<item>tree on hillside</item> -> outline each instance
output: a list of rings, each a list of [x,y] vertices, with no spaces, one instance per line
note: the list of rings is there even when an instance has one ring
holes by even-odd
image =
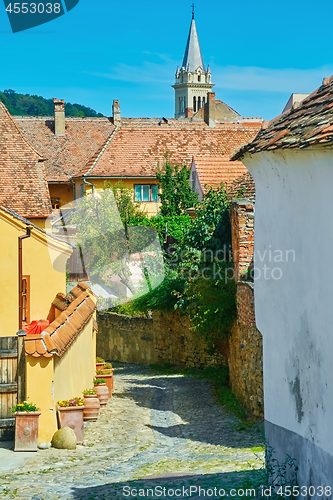
[[[54,111],[53,99],[46,99],[41,96],[26,94],[20,94],[11,89],[7,89],[2,92],[0,90],[0,101],[4,103],[10,113],[15,116],[21,115],[22,116],[52,116]],[[83,117],[102,117],[103,115],[88,107],[78,104],[66,103],[66,116]]]
[[[198,193],[194,193],[191,188],[189,181],[190,175],[190,170],[185,166],[173,165],[170,160],[167,153],[163,167],[157,169],[156,177],[159,180],[161,189],[160,198],[162,204],[160,210],[161,215],[166,216],[178,216],[184,214],[187,209],[192,207],[197,203],[198,197]]]

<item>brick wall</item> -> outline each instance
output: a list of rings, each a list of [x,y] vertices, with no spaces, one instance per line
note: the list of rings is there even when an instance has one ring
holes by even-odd
[[[97,355],[108,360],[118,360],[123,362],[148,364],[155,363],[169,363],[173,365],[182,367],[186,366],[202,368],[208,365],[227,365],[226,356],[221,353],[215,356],[209,356],[205,351],[206,343],[191,331],[189,318],[178,313],[154,313],[152,319],[137,318],[106,312],[98,313]]]
[[[247,199],[236,199],[232,201],[230,214],[232,231],[232,244],[233,258],[235,269],[236,280],[242,279],[245,273],[252,264],[253,258],[254,230],[254,204]]]
[[[255,318],[254,295],[254,285],[246,271],[252,268],[253,262],[254,216],[254,208],[249,199],[236,199],[231,202],[231,211],[232,245],[235,273],[237,284],[237,319],[234,324],[229,342],[229,365],[231,386],[233,391],[247,409],[254,420],[263,418],[264,409],[263,402],[263,370],[262,347],[262,335],[256,327]]]
[[[254,298],[253,283],[239,282],[237,285],[237,304],[238,316],[233,326],[232,333],[229,343],[229,365],[231,386],[234,393],[242,402],[254,420],[263,418],[263,369],[262,346],[262,335],[256,327],[254,317]]]

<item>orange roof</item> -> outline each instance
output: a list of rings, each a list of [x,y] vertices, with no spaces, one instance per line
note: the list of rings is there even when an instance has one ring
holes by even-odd
[[[109,118],[78,118],[66,117],[66,128],[65,135],[57,137],[54,133],[54,117],[15,117],[16,122],[24,134],[30,142],[46,159],[45,165],[48,182],[65,182],[78,173],[82,169],[101,146],[110,136],[115,127],[111,122]]]
[[[171,161],[175,164],[190,166],[194,154],[208,157],[228,157],[242,145],[252,140],[260,128],[260,124],[225,123],[219,124],[214,128],[210,128],[204,123],[184,123],[172,120],[166,125],[160,126],[152,121],[137,121],[137,123],[133,120],[116,130],[106,143],[101,146],[94,156],[80,172],[80,176],[95,177],[156,177],[156,166],[164,163],[165,152],[169,152]]]
[[[0,102],[0,170],[1,174],[0,183],[0,204],[9,209],[13,210],[22,216],[27,218],[40,217],[47,217],[51,212],[51,208],[50,197],[47,183],[43,157],[38,153],[28,141],[15,122],[2,102]]]
[[[57,303],[56,307],[61,304],[61,314],[43,331],[41,335],[30,335],[25,338],[25,353],[34,357],[44,356],[49,357],[56,353],[60,357],[64,354],[91,318],[96,310],[96,304],[92,297],[91,293],[87,289],[89,288],[83,283],[79,283],[71,292],[75,291],[76,298],[69,304],[65,310],[62,310],[64,303],[61,294],[57,294],[55,301]]]
[[[240,149],[234,156],[235,159],[239,159],[246,153],[252,154],[264,151],[273,151],[279,149],[289,149],[296,148],[303,149],[312,146],[327,146],[332,147],[333,139],[333,76],[329,78],[324,78],[321,86],[315,91],[303,100],[299,102],[295,102],[290,110],[283,113],[269,122],[263,122],[262,129],[256,138],[251,142]]]
[[[248,173],[247,169],[241,161],[230,161],[229,157],[224,156],[220,157],[212,157],[194,156],[193,161],[203,192],[206,192],[205,185],[209,186],[213,186],[213,188],[217,188],[221,182],[226,185],[228,185],[243,174]]]

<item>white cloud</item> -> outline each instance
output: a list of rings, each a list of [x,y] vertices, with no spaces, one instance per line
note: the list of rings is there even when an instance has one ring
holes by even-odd
[[[323,77],[333,75],[333,66],[324,66],[317,68],[304,69],[288,68],[279,69],[255,67],[225,66],[224,67],[211,65],[212,79],[215,84],[215,89],[226,89],[238,91],[248,91],[304,93],[309,93],[320,87]],[[160,54],[151,54],[154,58],[158,57],[159,62],[144,61],[141,65],[134,66],[125,64],[119,64],[107,72],[89,72],[89,74],[106,79],[120,81],[136,83],[173,83],[173,79],[177,65],[168,55]]]
[[[277,69],[253,67],[247,67],[227,66],[225,67],[218,67],[212,70],[212,76],[217,88],[247,91],[283,92],[298,93],[309,93],[313,91],[321,85],[323,77],[333,75],[333,66],[325,66],[317,68],[305,69],[288,68],[282,69]]]

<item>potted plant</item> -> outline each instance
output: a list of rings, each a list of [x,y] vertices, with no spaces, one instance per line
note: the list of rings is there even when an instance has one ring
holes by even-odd
[[[61,400],[57,402],[58,410],[58,414],[59,426],[62,427],[68,426],[73,429],[76,435],[78,444],[83,444],[83,421],[84,401],[82,397],[76,397],[69,400]]]
[[[97,397],[98,397],[100,401],[100,405],[106,405],[109,398],[109,391],[107,387],[106,382],[104,378],[97,378],[93,380],[94,388],[96,391]]]
[[[11,409],[15,417],[15,444],[14,451],[37,451],[38,439],[38,427],[39,417],[41,413],[36,405],[23,401],[25,402],[17,404]]]
[[[109,394],[109,398],[111,398],[112,394],[113,386],[113,373],[114,369],[112,367],[111,363],[106,363],[104,369],[96,371],[96,375],[99,376],[103,377],[103,379],[105,379],[107,387],[108,387]]]
[[[103,369],[105,365],[105,361],[104,359],[100,357],[96,357],[96,371]]]
[[[93,421],[97,420],[100,408],[100,402],[95,389],[87,389],[83,391],[84,407],[83,416],[83,420],[88,421]]]

